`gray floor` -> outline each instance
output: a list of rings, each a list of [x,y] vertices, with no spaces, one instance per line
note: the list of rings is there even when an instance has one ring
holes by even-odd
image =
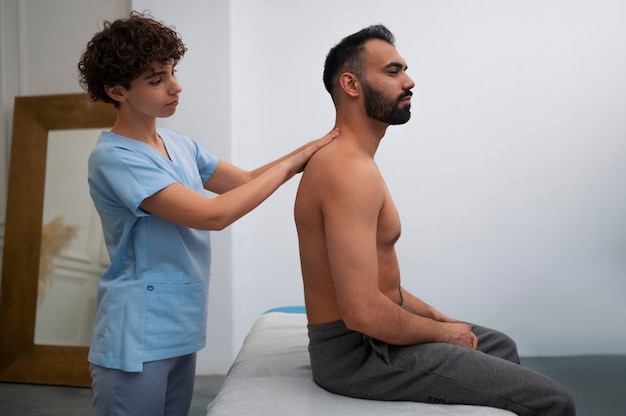
[[[572,395],[576,402],[578,416],[626,416],[626,356],[587,356],[581,357],[524,358],[521,364],[550,376],[564,386]],[[0,416],[85,416],[94,415],[91,406],[91,390],[87,388],[77,388],[6,383],[0,383]],[[204,416],[208,404],[219,391],[224,379],[223,374],[213,376],[201,376],[197,378],[190,416]]]
[[[90,416],[95,415],[91,404],[92,396],[91,388],[80,388],[7,383],[0,383],[0,416]],[[209,376],[197,376],[195,384],[193,397],[189,416],[205,416],[208,403],[217,395],[226,376],[222,375],[213,375]]]
[[[545,358],[522,358],[522,364],[549,376],[560,383],[574,398],[578,416],[626,416],[626,356],[614,356],[557,357]]]

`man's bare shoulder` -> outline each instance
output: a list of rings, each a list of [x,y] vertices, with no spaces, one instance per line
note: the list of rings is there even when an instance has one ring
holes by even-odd
[[[373,158],[353,146],[339,142],[336,140],[318,151],[309,161],[306,167],[300,183],[297,202],[309,204],[320,204],[325,207],[339,207],[348,208],[341,201],[346,202],[350,205],[368,203],[376,207],[383,197],[383,185],[381,177]]]
[[[355,175],[362,175],[368,171],[373,173],[377,172],[377,168],[373,159],[348,142],[337,139],[336,140],[319,150],[309,161],[305,170],[306,174],[314,178],[322,178],[326,180],[333,178],[337,180]]]

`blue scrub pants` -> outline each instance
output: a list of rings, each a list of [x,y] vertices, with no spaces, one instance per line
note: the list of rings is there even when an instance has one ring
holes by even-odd
[[[94,395],[93,404],[97,416],[188,416],[194,387],[196,362],[196,353],[189,355],[145,363],[142,372],[128,372],[91,365],[90,370]]]

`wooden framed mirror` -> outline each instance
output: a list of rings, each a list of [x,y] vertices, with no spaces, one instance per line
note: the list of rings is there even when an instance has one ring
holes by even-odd
[[[41,96],[16,97],[15,102],[6,214],[5,237],[0,294],[0,381],[80,386],[90,386],[87,357],[89,346],[63,345],[41,345],[35,343],[35,330],[37,314],[40,256],[41,247],[48,140],[49,132],[55,130],[109,128],[115,123],[116,111],[113,105],[94,101],[86,94],[69,94]]]

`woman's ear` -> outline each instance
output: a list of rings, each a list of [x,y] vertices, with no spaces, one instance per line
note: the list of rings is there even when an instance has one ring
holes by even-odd
[[[358,79],[353,73],[345,72],[339,75],[339,85],[342,90],[348,95],[352,97],[357,97],[360,93],[360,84]]]
[[[105,91],[110,98],[120,103],[126,100],[126,89],[119,85],[115,85],[117,86],[105,86]]]

